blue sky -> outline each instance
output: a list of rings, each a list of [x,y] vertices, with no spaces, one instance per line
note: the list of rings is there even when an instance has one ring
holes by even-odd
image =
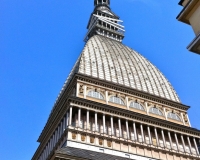
[[[42,0],[0,0],[0,70],[0,137],[1,142],[0,147],[0,156],[2,160],[30,160],[38,145],[36,141],[45,124],[52,107],[60,90],[72,67],[83,48],[84,44],[83,39],[86,32],[86,27],[91,13],[93,9],[93,0],[50,0],[46,1]],[[200,129],[199,117],[200,113],[199,107],[200,101],[200,56],[187,51],[186,46],[194,39],[194,34],[191,27],[176,20],[176,17],[182,8],[177,5],[178,1],[144,0],[111,0],[111,7],[114,12],[119,15],[124,22],[126,29],[126,36],[123,43],[138,51],[162,71],[174,87],[183,103],[192,107],[189,111],[190,119],[193,127]]]

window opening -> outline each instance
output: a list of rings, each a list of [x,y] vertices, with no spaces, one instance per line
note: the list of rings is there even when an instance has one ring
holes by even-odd
[[[98,99],[102,99],[103,101],[104,98],[102,94],[96,91],[89,91],[88,94],[88,96],[93,97]]]
[[[163,113],[158,109],[153,107],[151,108],[150,108],[149,112],[157,115],[163,116]]]
[[[169,114],[168,112],[168,118],[173,119],[179,121],[181,121],[180,117],[175,113],[170,112]]]
[[[131,102],[130,105],[131,108],[134,108],[139,110],[143,110],[144,112],[144,107],[140,104],[136,102]]]
[[[110,98],[109,102],[116,103],[116,104],[125,105],[124,101],[120,98],[115,96],[114,96],[110,97]]]

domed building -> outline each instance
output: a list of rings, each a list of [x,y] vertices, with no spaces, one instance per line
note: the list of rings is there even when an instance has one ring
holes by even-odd
[[[200,131],[191,127],[187,112],[190,107],[181,103],[177,94],[170,83],[160,71],[144,57],[138,53],[122,43],[125,31],[122,22],[116,14],[110,10],[110,0],[94,0],[95,8],[90,18],[88,25],[88,31],[85,37],[86,44],[63,87],[53,108],[46,124],[38,140],[40,144],[32,159],[33,160],[65,160],[72,159],[77,160],[81,159],[104,160],[124,160],[128,159],[143,160],[195,160],[199,159],[199,146]]]

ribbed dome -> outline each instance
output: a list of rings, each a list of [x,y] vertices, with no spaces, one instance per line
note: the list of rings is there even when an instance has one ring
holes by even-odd
[[[168,99],[173,101],[180,102],[178,96],[172,86],[159,70],[146,59],[138,53],[130,48],[117,41],[101,36],[96,35],[89,39],[85,46],[83,51],[77,62],[74,67],[73,71],[72,71],[68,80],[72,77],[75,72],[87,75],[93,77],[112,82],[132,88],[152,94],[158,96]]]

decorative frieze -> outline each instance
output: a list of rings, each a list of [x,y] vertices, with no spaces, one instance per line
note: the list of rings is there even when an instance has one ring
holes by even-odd
[[[105,103],[113,105],[112,102],[109,102],[110,98],[111,97],[113,96],[121,98],[124,104],[125,106],[126,104],[128,111],[130,108],[131,101],[139,104],[143,107],[146,112],[142,113],[149,115],[149,112],[150,108],[154,107],[161,111],[167,121],[169,119],[167,118],[168,112],[172,112],[176,113],[180,118],[181,116],[181,111],[165,105],[161,105],[157,103],[145,100],[146,99],[141,99],[141,98],[128,95],[126,95],[124,94],[113,90],[107,91],[107,95],[106,96],[106,92],[104,88],[98,87],[94,85],[88,84],[80,83],[80,93],[87,94],[88,94],[88,92],[92,90],[102,95],[105,99],[100,99],[102,102],[105,101]],[[100,102],[101,101],[97,100],[98,98],[98,97],[94,97],[94,101],[96,101]],[[158,116],[151,114],[151,116],[156,116],[154,117],[160,118]],[[179,123],[181,122],[176,121],[173,122],[181,124]],[[86,89],[85,93],[84,91],[84,85]],[[185,119],[188,119],[186,118],[188,117],[184,116]],[[84,97],[87,97],[87,95],[84,95]],[[188,126],[187,120],[186,123]],[[118,105],[122,105],[121,103]],[[160,117],[162,119],[164,118],[162,117]],[[92,98],[91,96],[90,98]]]

